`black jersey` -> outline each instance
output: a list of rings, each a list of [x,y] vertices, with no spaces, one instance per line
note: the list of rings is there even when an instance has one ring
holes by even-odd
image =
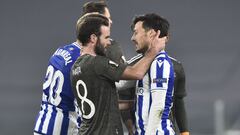
[[[175,91],[173,92],[175,93],[174,96],[177,97],[184,97],[186,96],[185,81],[185,73],[183,67],[181,63],[175,59],[171,57],[170,58],[172,61],[174,68],[174,76],[175,80],[174,87]]]
[[[80,110],[82,114],[82,120],[79,133],[81,135],[121,135],[123,134],[119,111],[117,101],[117,97],[116,88],[114,82],[119,80],[122,74],[126,67],[126,65],[122,64],[117,64],[105,57],[99,56],[84,55],[79,57],[73,66],[72,69],[71,75],[73,91],[78,103]]]
[[[106,52],[106,57],[107,57],[117,63],[125,63],[125,61],[126,61],[121,48],[119,44],[114,40],[111,39],[111,43],[108,47],[107,45]]]
[[[188,94],[186,94],[185,81],[185,74],[184,69],[181,63],[175,59],[170,57],[174,66],[174,76],[175,80],[174,85],[174,94],[172,111],[171,112],[170,117],[172,121],[176,132],[183,131],[188,131],[187,119],[186,114],[183,98]]]

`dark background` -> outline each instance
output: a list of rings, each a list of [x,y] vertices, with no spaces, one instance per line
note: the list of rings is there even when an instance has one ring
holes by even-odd
[[[171,38],[167,48],[169,54],[182,62],[185,69],[187,80],[187,89],[188,95],[186,99],[186,104],[189,121],[189,125],[192,135],[210,135],[214,134],[214,104],[216,100],[220,100],[224,102],[225,106],[224,113],[225,118],[224,122],[227,130],[240,130],[240,100],[239,96],[240,80],[240,65],[238,60],[240,56],[240,29],[238,25],[240,24],[240,1],[234,0],[170,0],[166,1],[158,0],[109,0],[108,3],[111,13],[113,22],[112,31],[112,37],[121,44],[127,58],[130,58],[135,55],[135,50],[134,46],[130,40],[132,33],[130,29],[131,20],[136,15],[152,12],[158,13],[168,19],[171,25]],[[0,135],[28,135],[32,134],[36,116],[40,108],[40,104],[42,92],[42,82],[45,75],[48,60],[52,53],[60,46],[75,41],[75,23],[81,13],[81,8],[85,0],[0,0],[0,88],[1,92],[0,97]]]

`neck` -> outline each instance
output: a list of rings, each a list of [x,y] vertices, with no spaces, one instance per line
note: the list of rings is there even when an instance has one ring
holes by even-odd
[[[90,45],[85,45],[87,46],[82,46],[81,51],[81,55],[90,54],[88,55],[96,56],[96,54],[92,46]]]

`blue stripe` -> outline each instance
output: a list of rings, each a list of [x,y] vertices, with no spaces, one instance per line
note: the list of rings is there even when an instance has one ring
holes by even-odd
[[[141,130],[141,133],[139,134],[144,135],[145,134],[143,122],[142,114],[143,100],[143,96],[139,95],[138,98],[139,99],[138,102],[138,108],[139,108],[138,112],[139,120],[138,119],[139,126]]]
[[[157,62],[156,67],[157,71],[156,78],[157,79],[163,78],[163,66],[164,68],[163,63],[160,68]],[[162,81],[156,81],[157,87],[162,87]]]
[[[142,114],[143,100],[143,96],[141,95],[139,95],[138,100],[139,98],[138,103],[138,108],[139,108],[138,112],[139,120],[138,121],[141,132],[140,134],[142,135],[146,134],[145,133],[143,122]],[[143,87],[143,80],[139,80],[138,83],[138,87]]]
[[[53,133],[54,125],[56,117],[56,115],[57,111],[55,106],[52,106],[52,112],[50,120],[48,126],[47,132],[48,134]]]
[[[161,123],[163,131],[164,131],[164,135],[169,135],[169,130],[167,128],[167,121],[166,120],[168,119],[163,119]]]
[[[69,113],[64,113],[64,115],[61,129],[61,135],[67,135],[69,124],[69,119],[68,121],[69,115]]]
[[[46,104],[42,104],[46,106],[45,110],[43,110],[44,113],[42,119],[41,118],[41,123],[39,127],[38,131],[42,131],[43,126],[44,122],[46,119],[46,115],[48,107]]]
[[[169,135],[169,130],[167,128],[167,119],[169,118],[170,108],[172,104],[172,96],[174,84],[174,72],[173,65],[171,61],[168,57],[169,56],[166,56],[166,60],[169,62],[170,66],[170,72],[167,91],[166,96],[165,102],[165,106],[162,116],[162,128],[164,131],[165,135]]]
[[[143,80],[139,80],[138,83],[138,87],[143,87]]]
[[[149,83],[149,89],[150,91],[151,89],[151,67],[148,72],[149,80],[148,79]],[[148,115],[150,112],[150,110],[152,102],[152,96],[151,90],[150,92],[150,100],[149,104]]]
[[[149,104],[148,113],[149,115],[150,111],[152,102],[152,92],[150,92],[150,100]]]

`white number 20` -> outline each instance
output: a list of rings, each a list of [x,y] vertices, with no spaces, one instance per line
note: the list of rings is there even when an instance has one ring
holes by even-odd
[[[53,66],[49,65],[46,73],[47,80],[44,82],[43,86],[43,90],[45,90],[49,87],[50,87],[49,90],[49,99],[48,99],[51,104],[56,105],[56,106],[60,104],[62,98],[61,98],[60,94],[62,91],[62,89],[64,81],[64,77],[61,71],[58,70],[56,71],[55,72]]]

